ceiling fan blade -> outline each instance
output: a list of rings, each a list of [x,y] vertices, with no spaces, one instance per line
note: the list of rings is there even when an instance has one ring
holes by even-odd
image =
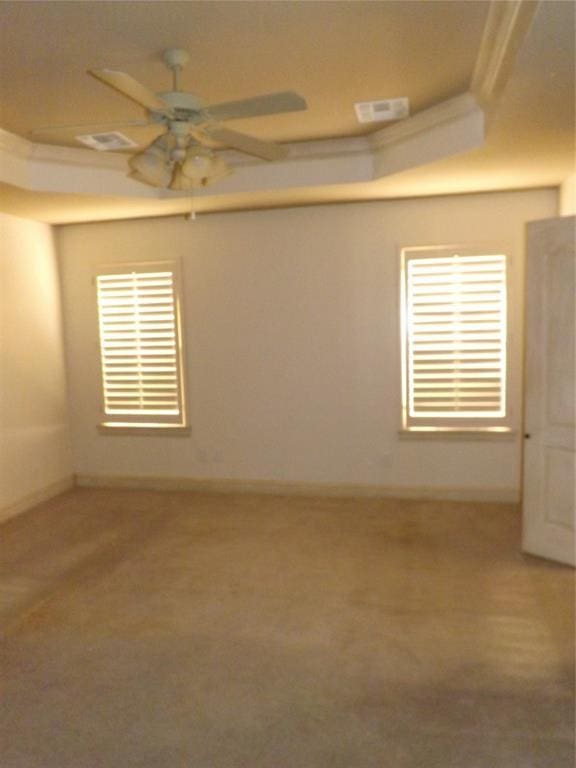
[[[308,107],[305,99],[296,93],[288,91],[269,94],[246,99],[217,104],[206,108],[207,112],[216,120],[220,121],[266,115],[287,112],[304,110]]]
[[[85,131],[89,133],[100,131],[111,131],[119,128],[136,127],[146,127],[155,124],[149,121],[128,121],[124,122],[109,123],[95,124],[72,124],[66,125],[44,126],[31,131],[31,135],[38,135],[42,134],[72,131]]]
[[[88,73],[97,79],[115,89],[140,105],[150,110],[168,112],[167,105],[157,97],[153,91],[140,83],[131,76],[123,72],[109,69],[101,69],[97,70],[89,70]]]
[[[288,150],[284,147],[270,142],[266,142],[249,135],[237,132],[221,126],[217,126],[204,129],[211,139],[212,138],[230,147],[251,155],[267,160],[278,160],[283,159],[288,155]]]

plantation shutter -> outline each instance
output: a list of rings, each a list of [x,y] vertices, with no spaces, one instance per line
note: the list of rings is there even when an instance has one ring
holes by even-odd
[[[105,425],[142,426],[183,425],[183,408],[182,379],[177,299],[174,270],[165,268],[152,271],[142,269],[98,275],[96,279],[98,307]]]
[[[482,255],[462,255],[454,254],[422,257],[408,256],[405,262],[405,341],[407,425],[485,426],[490,422],[497,424],[506,417],[506,256],[498,254]]]

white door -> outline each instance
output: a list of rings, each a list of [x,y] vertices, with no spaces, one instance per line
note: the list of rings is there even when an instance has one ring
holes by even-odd
[[[576,472],[575,433],[576,390],[575,386],[576,302],[576,256],[575,252],[576,216],[529,223],[527,231],[525,422],[523,499],[523,548],[526,552],[573,565],[576,561],[575,532],[576,527],[575,490]]]

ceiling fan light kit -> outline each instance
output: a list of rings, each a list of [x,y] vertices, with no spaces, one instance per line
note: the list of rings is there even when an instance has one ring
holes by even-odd
[[[178,192],[204,187],[233,172],[228,164],[210,149],[194,142],[181,134],[171,133],[160,136],[145,150],[132,156],[128,161],[131,172],[129,177],[154,187],[168,188]]]
[[[233,169],[212,150],[214,142],[264,160],[273,161],[285,158],[288,153],[285,147],[221,126],[220,121],[248,118],[307,109],[305,98],[291,91],[275,93],[208,106],[204,106],[200,98],[192,93],[181,91],[179,85],[180,73],[189,60],[189,55],[184,49],[167,49],[163,55],[164,62],[172,72],[172,91],[156,93],[126,73],[110,69],[90,70],[89,74],[146,109],[147,119],[142,126],[157,125],[165,131],[145,149],[131,156],[128,162],[130,168],[129,177],[154,187],[167,188],[177,191],[203,187],[230,174]],[[111,150],[137,146],[132,140],[114,131],[114,124],[107,133],[77,135],[79,141],[97,150]],[[55,131],[57,127],[42,130]],[[97,129],[109,128],[101,125]]]

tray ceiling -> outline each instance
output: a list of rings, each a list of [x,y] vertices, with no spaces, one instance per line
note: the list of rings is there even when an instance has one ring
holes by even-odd
[[[86,69],[106,66],[124,70],[157,91],[170,89],[169,75],[160,58],[166,47],[186,47],[192,59],[182,78],[183,87],[214,103],[273,91],[294,90],[304,95],[310,108],[305,112],[234,121],[230,126],[268,140],[295,144],[369,136],[383,127],[357,123],[354,102],[407,96],[415,115],[464,93],[470,88],[481,47],[490,4],[481,0],[394,2],[250,2],[86,2],[2,2],[0,10],[0,128],[16,136],[44,144],[79,147],[72,132],[31,137],[31,131],[49,124],[110,122],[139,119],[141,109],[86,75]],[[205,210],[434,194],[555,185],[574,170],[574,3],[549,0],[540,4],[500,99],[487,107],[488,129],[484,145],[451,158],[440,158],[386,179],[297,186],[283,190],[246,190],[233,194],[219,194],[216,185],[198,207]],[[17,188],[6,181],[0,189],[1,209],[56,221],[176,212],[182,201],[139,201],[128,194],[77,195]],[[157,133],[147,128],[122,131],[143,146]]]

